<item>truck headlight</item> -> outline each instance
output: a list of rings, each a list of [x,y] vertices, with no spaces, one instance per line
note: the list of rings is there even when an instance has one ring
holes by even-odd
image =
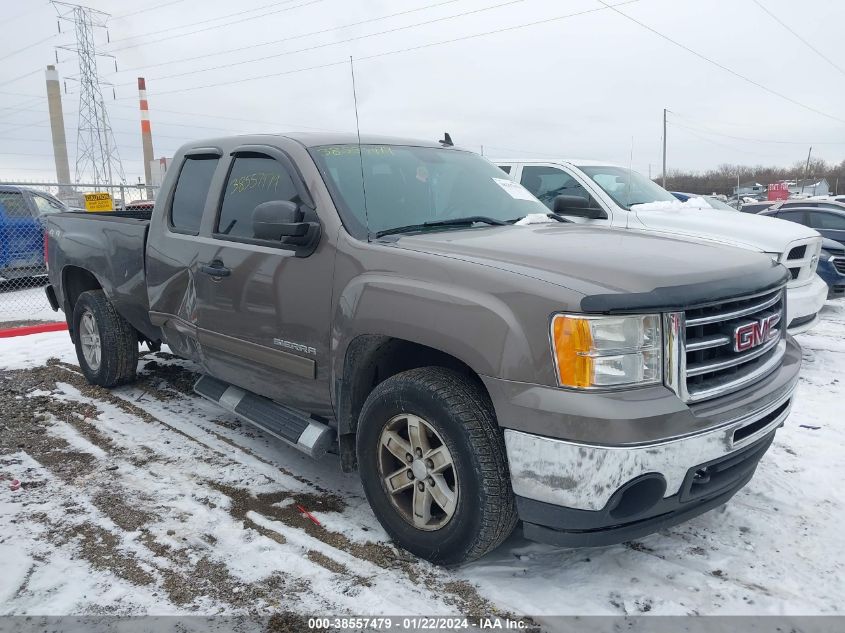
[[[552,346],[559,386],[585,389],[594,388],[606,388],[654,384],[662,381],[662,339],[659,315],[593,316],[558,314],[553,316],[551,326]]]

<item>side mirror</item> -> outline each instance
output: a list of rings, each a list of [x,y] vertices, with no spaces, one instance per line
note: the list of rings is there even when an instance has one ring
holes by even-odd
[[[559,195],[554,198],[553,211],[558,214],[582,217],[590,219],[606,219],[607,215],[601,208],[591,206],[591,200],[582,196],[572,195]]]
[[[309,228],[309,223],[303,222],[303,214],[296,203],[285,200],[275,200],[261,203],[254,209],[252,217],[253,225],[253,236],[257,239],[279,241],[284,237],[300,237],[305,235]]]

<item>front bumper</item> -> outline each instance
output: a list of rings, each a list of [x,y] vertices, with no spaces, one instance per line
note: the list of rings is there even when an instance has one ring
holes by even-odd
[[[604,509],[596,511],[587,511],[563,507],[524,497],[517,497],[518,513],[523,522],[524,535],[531,540],[567,547],[589,547],[609,545],[641,537],[688,520],[723,504],[750,481],[760,460],[774,440],[775,431],[770,431],[767,435],[746,447],[716,460],[691,467],[687,472],[681,488],[676,494],[661,499],[644,510],[637,511],[637,503],[648,502],[650,489],[644,482],[660,481],[660,477],[644,476],[616,493]],[[639,484],[640,491],[633,489]]]
[[[828,285],[828,299],[835,299],[845,297],[845,274],[840,273],[835,266],[832,260],[823,260],[818,263],[817,275]]]
[[[809,330],[818,323],[818,314],[821,310],[827,298],[828,286],[817,274],[813,274],[810,281],[797,286],[791,284],[787,285],[787,314],[788,332],[794,335]]]
[[[724,503],[750,480],[758,462],[789,413],[800,366],[800,348],[790,336],[782,366],[764,380],[736,393],[692,405],[656,397],[660,390],[650,389],[588,394],[532,385],[513,392],[496,379],[485,379],[504,433],[512,485],[527,538],[568,546],[592,546],[624,541],[681,522]],[[551,410],[558,410],[556,429],[550,425]]]

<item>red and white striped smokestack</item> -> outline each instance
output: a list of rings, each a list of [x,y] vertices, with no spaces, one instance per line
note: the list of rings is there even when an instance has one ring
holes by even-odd
[[[144,77],[138,77],[138,84],[140,104],[141,125],[143,156],[145,179],[147,187],[147,195],[148,199],[153,198],[151,170],[151,164],[153,160],[153,150],[149,112],[145,81]]]

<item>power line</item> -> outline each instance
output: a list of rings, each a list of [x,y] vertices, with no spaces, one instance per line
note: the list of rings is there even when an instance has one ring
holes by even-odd
[[[521,29],[563,20],[601,11],[613,7],[609,6],[603,6],[577,12],[510,26],[482,32],[414,46],[374,54],[356,58],[357,62],[366,61],[401,53],[410,52],[438,46]],[[171,94],[226,85],[231,85],[263,79],[283,76],[341,65],[349,64],[347,59],[284,71],[240,79],[182,88],[159,92],[156,94],[161,95]],[[612,6],[621,6],[639,2],[642,0],[626,0]],[[125,99],[129,97],[122,97],[117,100]]]
[[[0,87],[8,84],[33,75],[42,71],[43,69],[39,68],[24,74],[18,76],[8,80],[0,81]]]
[[[341,40],[318,44],[303,48],[225,64],[203,68],[196,68],[188,71],[152,78],[153,81],[158,81],[209,72],[286,56],[293,54],[312,51],[327,47],[368,39],[377,36],[385,35],[455,19],[525,2],[527,0],[508,0],[497,4],[483,7],[448,16],[444,16],[412,24],[395,27],[378,32],[356,36]],[[129,85],[133,82],[118,84],[118,86]]]
[[[842,74],[845,75],[845,70],[824,54],[807,40],[799,34],[786,23],[775,15],[758,0],[752,0],[758,7],[784,28],[811,50]]]
[[[186,1],[184,0],[167,0],[167,1],[131,12],[110,18],[109,22],[120,20],[140,14],[167,6],[168,7]]]
[[[11,96],[18,96],[31,97],[35,98],[36,97],[42,99],[46,99],[46,95],[35,95],[26,93],[12,92],[4,91],[0,91],[0,94]]]
[[[278,121],[264,121],[251,118],[245,118],[206,114],[195,112],[189,112],[165,109],[155,108],[153,112],[156,114],[156,125],[186,125],[179,123],[173,123],[159,122],[158,113],[167,113],[195,117],[236,121],[240,122],[255,123],[300,129],[331,132],[337,132],[340,130],[319,127],[294,124]],[[113,107],[129,109],[135,109],[135,106],[115,104]]]
[[[619,10],[616,5],[611,5],[604,0],[597,0],[605,7],[663,39],[716,67],[767,92],[802,108],[841,123],[845,123],[845,119],[835,116],[798,101],[750,78],[702,54],[658,31],[650,26]]]
[[[343,25],[291,36],[276,40],[208,53],[208,54],[170,60],[158,63],[121,69],[117,74],[139,70],[147,70],[151,68],[197,60],[201,59],[206,60],[210,57],[228,54],[277,44],[349,28],[409,14],[460,2],[464,0],[444,0],[444,1],[412,9],[406,10]]]
[[[805,146],[814,145],[845,145],[845,142],[821,141],[794,141],[767,139],[763,139],[739,136],[722,133],[702,125],[697,121],[673,111],[668,111],[673,115],[698,125],[700,131],[731,139],[738,140],[761,143],[781,144]]]
[[[19,53],[27,50],[34,47],[46,42],[54,38],[57,34],[53,34],[41,40],[35,42],[6,54],[0,58],[0,62]]]
[[[164,41],[178,37],[180,38],[215,29],[229,27],[236,24],[260,18],[265,16],[288,11],[326,1],[324,0],[310,0],[298,5],[276,10],[230,22],[223,24],[215,25],[162,38],[155,39],[110,49],[111,53],[141,46],[145,46]],[[224,16],[186,25],[159,30],[141,35],[115,40],[117,42],[141,38],[151,35],[157,35],[165,32],[218,20],[258,10],[257,8],[238,12]],[[288,4],[294,0],[286,0],[285,2],[279,3],[273,3],[273,5],[284,4]]]
[[[42,7],[35,6],[17,15],[3,21],[4,27],[16,20],[31,14],[39,10]],[[48,1],[41,5],[45,7],[49,5]]]
[[[30,110],[36,106],[36,102],[40,102],[41,98],[29,98],[13,106],[5,106],[0,108],[0,110],[4,111],[4,114],[0,115],[0,118],[4,118],[9,115],[25,110]]]
[[[695,132],[693,129],[673,122],[669,122],[673,127],[684,130],[689,134],[697,138],[702,141],[721,147],[749,155],[762,155],[762,152],[755,152],[741,149],[732,145],[720,142],[710,139],[704,137]]]

